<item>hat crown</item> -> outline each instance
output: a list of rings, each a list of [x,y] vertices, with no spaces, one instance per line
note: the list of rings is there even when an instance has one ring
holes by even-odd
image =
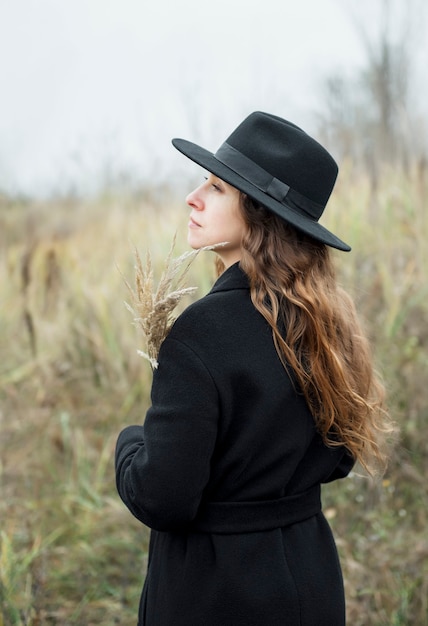
[[[273,176],[324,208],[333,189],[338,173],[338,167],[335,161],[328,151],[299,127],[277,116],[261,112],[253,112],[231,133],[226,142]]]

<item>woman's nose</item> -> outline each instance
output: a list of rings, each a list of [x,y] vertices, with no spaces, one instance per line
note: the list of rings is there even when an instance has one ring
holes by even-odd
[[[201,210],[202,208],[202,202],[199,191],[199,187],[198,187],[188,194],[185,200],[188,205],[193,208],[197,210]]]

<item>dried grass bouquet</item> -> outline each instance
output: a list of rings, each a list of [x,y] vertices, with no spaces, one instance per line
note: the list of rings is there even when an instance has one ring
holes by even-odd
[[[172,313],[182,298],[195,292],[197,287],[185,287],[185,280],[191,264],[200,251],[213,249],[224,244],[220,244],[186,252],[177,258],[172,257],[176,237],[174,236],[172,244],[165,262],[164,269],[158,285],[155,286],[150,251],[146,255],[146,262],[144,266],[138,251],[134,252],[136,261],[135,270],[135,288],[133,288],[125,278],[126,285],[131,295],[131,302],[124,304],[134,317],[134,324],[142,330],[145,336],[147,347],[146,353],[138,349],[138,353],[149,361],[154,370],[158,367],[157,359],[161,344],[168,334],[175,320]]]

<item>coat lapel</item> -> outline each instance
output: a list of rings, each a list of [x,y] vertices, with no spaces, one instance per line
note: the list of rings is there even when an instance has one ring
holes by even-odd
[[[238,262],[228,268],[217,280],[209,293],[214,293],[224,291],[240,289],[249,289],[249,284],[248,277],[241,268]]]

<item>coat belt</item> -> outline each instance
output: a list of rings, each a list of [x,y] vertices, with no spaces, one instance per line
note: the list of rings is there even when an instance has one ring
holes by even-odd
[[[236,502],[210,502],[203,504],[196,518],[190,525],[190,531],[224,534],[245,533],[263,531],[285,527],[312,517],[321,511],[321,502],[320,485],[316,485],[307,491],[293,495],[273,500]]]

